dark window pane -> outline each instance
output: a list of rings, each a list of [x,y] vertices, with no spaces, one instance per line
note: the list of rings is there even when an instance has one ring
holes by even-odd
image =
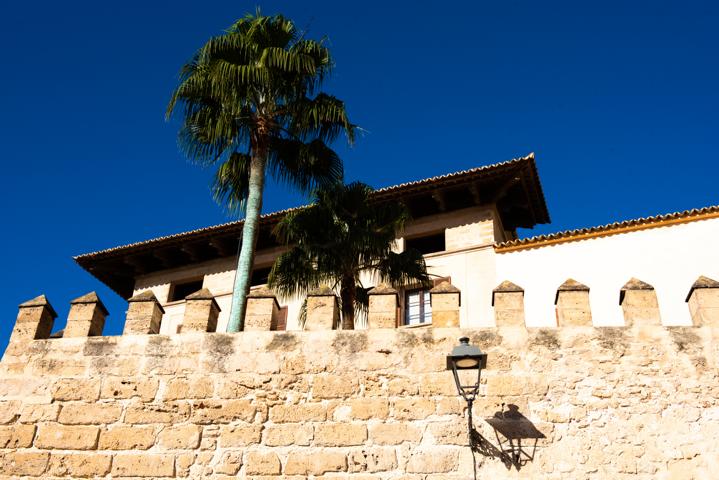
[[[202,284],[203,282],[201,278],[200,280],[196,280],[174,284],[172,286],[169,298],[168,299],[169,302],[182,300],[189,295],[198,291],[202,289]]]
[[[405,240],[405,249],[415,249],[419,251],[423,254],[427,254],[437,252],[445,251],[445,235],[443,230],[441,233],[421,237],[409,238]]]
[[[255,269],[252,273],[250,285],[255,286],[267,284],[268,280],[269,272],[270,274],[271,267],[267,267],[265,268]]]

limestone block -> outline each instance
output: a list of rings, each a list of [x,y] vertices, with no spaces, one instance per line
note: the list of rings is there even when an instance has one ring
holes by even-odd
[[[278,456],[272,451],[265,452],[251,451],[246,453],[244,457],[245,469],[245,473],[248,475],[277,475],[281,473],[281,465]]]
[[[97,336],[101,335],[105,324],[105,319],[108,314],[107,310],[94,291],[72,300],[66,326],[63,333],[64,338],[76,337]]]
[[[619,302],[623,311],[625,322],[625,326],[632,326],[636,324],[647,325],[661,325],[661,321],[656,293],[653,286],[635,278],[631,278],[621,289]]]
[[[147,290],[132,297],[128,301],[128,307],[123,335],[143,334],[158,334],[160,330],[161,322],[164,310],[151,290]]]
[[[188,424],[186,425],[177,425],[164,427],[158,437],[158,444],[161,448],[170,450],[183,449],[195,449],[199,447],[201,435],[201,427],[197,425]]]
[[[276,297],[272,291],[266,287],[262,287],[251,291],[248,296],[243,330],[248,331],[263,331],[276,330],[280,308]]]
[[[31,425],[15,424],[17,425],[5,426],[0,426],[0,449],[9,449],[26,448],[31,447],[35,433],[35,426]]]
[[[186,297],[186,301],[184,315],[180,332],[182,333],[197,332],[216,332],[217,321],[220,310],[219,306],[211,292],[208,289],[204,288]]]
[[[143,401],[148,402],[154,399],[158,389],[158,379],[114,377],[104,377],[102,384],[102,388],[100,394],[100,398],[107,399],[122,399],[139,398]]]
[[[99,428],[94,426],[68,426],[56,424],[40,424],[35,442],[35,446],[42,449],[84,450],[94,450],[97,445],[99,433]]]
[[[114,458],[112,464],[112,477],[174,477],[175,473],[174,455],[168,454],[151,454],[119,453]]]
[[[688,304],[694,326],[704,326],[719,327],[719,282],[704,276],[700,276],[692,286],[687,296],[686,301]]]
[[[331,472],[342,472],[347,470],[347,458],[345,453],[331,449],[326,450],[300,450],[291,452],[288,457],[284,473],[287,475],[321,475]]]
[[[455,421],[450,421],[448,422],[434,422],[429,425],[428,432],[433,438],[436,445],[466,445],[468,441],[468,435],[466,425],[463,425]]]
[[[395,419],[402,420],[422,420],[435,413],[435,402],[431,399],[420,397],[413,397],[411,398],[400,398],[393,401],[393,415]]]
[[[12,345],[24,344],[31,340],[49,338],[54,322],[57,315],[44,294],[19,305],[19,312],[9,342]],[[20,351],[25,348],[20,346]]]
[[[100,433],[98,448],[101,450],[146,450],[154,446],[156,435],[154,426],[122,426],[113,426],[103,430]]]
[[[496,326],[525,326],[524,297],[524,289],[509,281],[504,281],[493,290],[492,299],[492,304],[494,308]]]
[[[236,452],[232,451],[226,451],[221,457],[219,461],[213,468],[215,473],[230,476],[236,476],[242,465],[242,453],[239,451]]]
[[[306,403],[295,405],[278,405],[271,407],[269,415],[272,422],[279,423],[299,423],[313,421],[325,421],[327,416],[327,407],[321,403]]]
[[[320,446],[337,447],[362,445],[367,439],[367,426],[364,424],[338,423],[326,423],[315,426],[314,439],[314,443]]]
[[[221,448],[230,447],[240,447],[260,443],[262,432],[262,425],[256,425],[223,425],[220,430],[219,442]]]
[[[272,447],[277,446],[288,446],[292,445],[301,446],[309,446],[313,438],[313,426],[306,424],[280,424],[267,426],[264,430],[264,438],[262,442],[264,445]]]
[[[112,458],[111,455],[92,452],[94,453],[70,453],[52,454],[50,458],[49,469],[48,471],[50,475],[59,477],[84,478],[98,478],[103,477],[110,472],[110,467]]]
[[[178,423],[185,420],[189,417],[190,411],[189,405],[185,403],[174,403],[152,404],[135,403],[127,406],[124,422],[130,424]]]
[[[351,418],[359,420],[382,419],[386,419],[389,413],[389,404],[387,399],[381,398],[376,399],[366,398],[360,398],[358,399],[354,399],[349,402],[351,409]]]
[[[15,478],[21,476],[42,476],[47,467],[50,455],[46,452],[37,452],[17,451],[5,454],[0,457],[0,465],[1,467],[0,474],[14,476],[9,478]]]
[[[65,401],[81,400],[90,401],[94,401],[99,398],[100,388],[100,379],[63,378],[56,381],[53,387],[53,391],[52,396],[54,400]]]
[[[419,388],[419,392],[421,396],[434,396],[438,395],[447,396],[452,396],[457,395],[457,388],[453,376],[451,372],[443,371],[443,372],[423,374],[418,378]]]
[[[110,424],[119,420],[122,410],[122,405],[115,403],[66,403],[60,411],[59,422],[64,424],[73,425]]]
[[[50,421],[56,421],[59,415],[60,408],[60,404],[55,403],[53,404],[25,404],[20,411],[19,421],[22,423],[34,423]]]
[[[333,291],[327,286],[309,293],[307,297],[306,318],[304,326],[304,330],[332,330],[339,324],[339,310],[337,297]]]
[[[190,379],[186,378],[175,378],[168,381],[163,393],[163,399],[168,400],[197,399],[213,397],[214,385],[212,379],[204,377],[199,378],[195,377]],[[236,398],[236,396],[232,395],[224,398]]]
[[[238,420],[249,422],[253,422],[257,409],[251,400],[227,400],[223,401],[207,400],[202,401],[193,402],[191,421],[200,424],[229,423]]]
[[[329,375],[319,375],[314,378],[313,389],[313,397],[320,399],[327,398],[345,398],[354,394],[359,390],[358,379],[349,376]]]
[[[20,413],[21,401],[19,400],[12,400],[10,401],[0,401],[0,425],[7,424],[15,422],[18,418]]]
[[[397,324],[398,310],[398,297],[397,290],[386,284],[382,284],[369,290],[368,328],[396,328]]]
[[[382,472],[395,470],[397,467],[397,457],[395,448],[391,447],[372,447],[370,448],[363,448],[350,451],[347,459],[349,472]]]
[[[459,327],[460,320],[459,317],[459,308],[461,304],[461,293],[459,289],[448,282],[444,281],[430,290],[430,300],[432,308],[432,325],[439,328],[448,327]]]
[[[418,449],[413,452],[407,464],[407,472],[412,473],[446,473],[457,469],[459,456],[459,448],[443,447]]]
[[[557,321],[559,326],[592,326],[592,319],[589,301],[589,287],[572,279],[567,279],[557,290],[555,301]]]

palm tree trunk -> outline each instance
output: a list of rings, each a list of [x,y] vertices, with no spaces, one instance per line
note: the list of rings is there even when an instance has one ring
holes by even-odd
[[[265,179],[266,154],[257,152],[253,157],[250,164],[249,187],[246,208],[246,213],[243,227],[241,245],[235,277],[229,323],[227,328],[227,332],[237,332],[243,330],[247,297],[250,287],[250,282],[255,253],[256,244],[259,228],[259,219],[262,207],[262,198]]]
[[[356,295],[354,278],[350,277],[344,277],[341,282],[340,295],[342,302],[342,330],[354,330],[355,297]]]

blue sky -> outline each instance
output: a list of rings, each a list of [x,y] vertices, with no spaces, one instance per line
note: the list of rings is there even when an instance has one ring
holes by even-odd
[[[347,180],[361,180],[378,187],[505,160],[535,151],[553,224],[522,232],[524,236],[716,204],[719,142],[719,62],[716,32],[719,4],[711,1],[493,2],[262,2],[263,13],[284,13],[317,37],[327,35],[338,66],[326,90],[346,100],[352,119],[367,131],[353,148],[338,147],[344,159]],[[4,349],[20,303],[44,292],[59,313],[55,329],[63,325],[71,299],[96,289],[110,310],[106,334],[120,333],[127,303],[73,263],[74,255],[226,221],[230,218],[211,200],[208,190],[210,173],[188,163],[178,152],[175,139],[177,122],[164,122],[163,113],[181,66],[202,43],[257,5],[254,1],[4,2],[0,9],[0,42],[3,60],[0,74],[1,216],[4,234],[0,238],[3,271],[0,294],[0,352]],[[266,191],[266,212],[302,203],[304,198],[271,184]]]

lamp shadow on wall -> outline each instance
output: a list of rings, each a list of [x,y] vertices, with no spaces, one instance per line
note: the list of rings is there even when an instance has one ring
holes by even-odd
[[[518,471],[525,465],[533,460],[539,440],[547,437],[536,428],[534,424],[520,412],[518,405],[509,404],[506,409],[495,413],[493,417],[486,418],[485,422],[493,429],[496,440],[496,446],[473,427],[471,433],[472,451],[488,458],[499,459],[509,471],[513,466]]]

